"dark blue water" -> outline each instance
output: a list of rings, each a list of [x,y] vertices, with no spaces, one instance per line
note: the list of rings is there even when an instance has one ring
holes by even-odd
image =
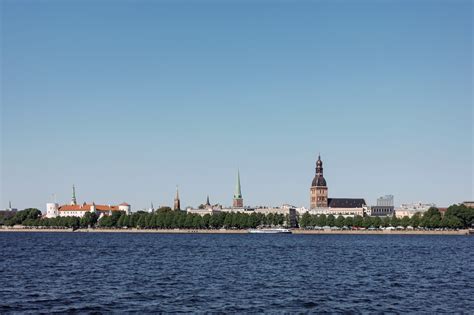
[[[327,311],[474,312],[474,237],[462,236],[386,236],[364,235],[359,236],[289,235],[194,235],[75,233],[0,233],[1,256],[0,267],[0,313],[11,312],[180,312],[320,312]]]

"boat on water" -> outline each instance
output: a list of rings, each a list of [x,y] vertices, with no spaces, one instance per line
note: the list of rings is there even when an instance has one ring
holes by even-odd
[[[291,234],[292,232],[291,230],[283,228],[270,228],[266,229],[249,229],[248,232],[252,234]]]

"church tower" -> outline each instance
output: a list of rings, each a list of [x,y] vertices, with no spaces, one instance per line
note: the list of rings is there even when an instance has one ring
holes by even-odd
[[[75,186],[73,184],[72,189],[72,196],[71,203],[69,204],[73,205],[77,205],[75,190]]]
[[[238,171],[237,181],[233,198],[233,208],[243,208],[243,200],[241,191],[240,176],[240,172]]]
[[[178,186],[176,186],[176,195],[174,201],[174,205],[173,209],[176,210],[181,210],[180,205],[180,200],[179,195]]]
[[[326,181],[323,175],[323,162],[318,154],[318,159],[316,163],[316,174],[312,182],[310,190],[310,209],[319,208],[324,208],[328,207],[328,190],[327,186]]]

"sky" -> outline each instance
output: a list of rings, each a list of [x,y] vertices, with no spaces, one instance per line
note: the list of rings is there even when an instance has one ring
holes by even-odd
[[[443,206],[474,199],[473,163],[473,68],[472,33],[473,1],[450,1],[236,1],[52,1],[0,0],[1,20],[1,183],[0,208],[7,208],[9,199],[16,208],[36,207],[44,211],[46,202],[68,203],[71,198],[71,186],[75,184],[78,201],[105,204],[130,203],[135,210],[155,205],[171,205],[178,184],[182,206],[199,206],[209,194],[211,203],[231,205],[238,168],[241,176],[243,198],[246,205],[282,205],[309,206],[309,189],[314,175],[317,156],[321,154],[330,197],[364,198],[371,206],[380,195],[394,194],[396,204],[423,201]]]

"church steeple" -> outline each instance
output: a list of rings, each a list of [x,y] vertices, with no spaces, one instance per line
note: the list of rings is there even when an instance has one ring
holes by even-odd
[[[236,185],[234,194],[233,199],[233,207],[236,208],[243,208],[243,199],[241,191],[240,176],[240,171],[238,170]]]
[[[178,186],[176,186],[176,195],[174,201],[174,205],[173,209],[176,210],[181,210],[180,207],[180,202]]]
[[[209,199],[209,195],[207,195],[207,197],[206,206],[210,206],[211,205]]]
[[[75,187],[73,183],[72,190],[72,194],[71,205],[77,205],[76,195],[75,192]]]
[[[235,187],[234,198],[242,198],[241,190],[240,177],[240,171],[238,170],[236,185]]]
[[[316,175],[324,176],[323,175],[323,163],[321,159],[319,153],[318,155],[318,159],[316,163]]]
[[[319,154],[318,153],[318,158],[316,162],[316,173],[313,179],[310,190],[310,209],[319,208],[324,208],[328,207],[328,189],[326,181],[323,175],[323,163]]]

